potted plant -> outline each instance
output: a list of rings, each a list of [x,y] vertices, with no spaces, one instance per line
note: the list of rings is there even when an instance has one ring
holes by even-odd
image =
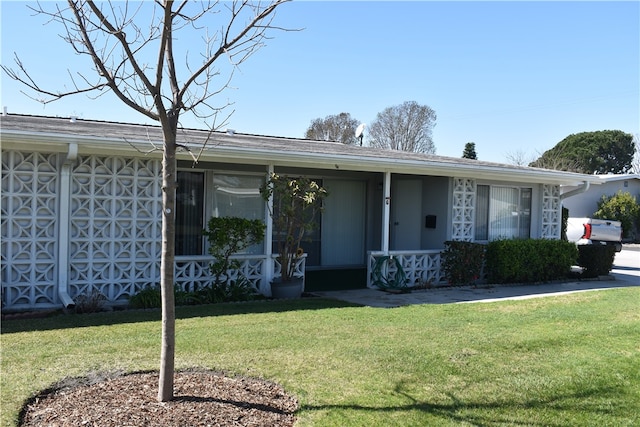
[[[268,203],[270,215],[272,219],[278,254],[277,260],[280,265],[280,277],[274,279],[271,284],[272,295],[276,298],[287,298],[298,297],[302,294],[304,287],[304,277],[296,277],[296,268],[304,254],[300,246],[306,234],[314,230],[316,226],[315,217],[321,211],[323,199],[328,195],[327,191],[314,180],[306,177],[293,177],[280,175],[272,173],[260,189],[261,194],[265,201],[272,200],[272,205]]]

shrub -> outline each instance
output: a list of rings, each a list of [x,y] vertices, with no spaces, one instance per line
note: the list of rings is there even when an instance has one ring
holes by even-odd
[[[582,275],[584,277],[590,278],[608,274],[612,268],[615,256],[615,245],[580,245],[578,248],[579,254],[578,261],[578,265],[584,268]]]
[[[240,301],[248,301],[254,299],[255,295],[255,291],[254,287],[246,277],[240,275],[237,280],[232,280],[226,283],[215,283],[210,286],[201,289],[195,292],[201,299],[207,303],[235,302]]]
[[[266,226],[262,220],[252,220],[236,217],[212,217],[208,222],[208,228],[202,232],[207,238],[209,246],[208,252],[214,257],[214,261],[210,263],[209,268],[214,277],[214,282],[217,286],[227,281],[229,269],[239,269],[239,262],[230,258],[234,254],[243,251],[250,246],[261,243],[264,239]]]
[[[489,283],[511,283],[544,282],[568,277],[571,270],[571,266],[575,264],[578,254],[575,244],[561,240],[535,239],[528,239],[524,240],[497,240],[489,243],[486,252],[486,269]]]
[[[445,250],[443,254],[442,266],[446,277],[449,284],[456,285],[464,285],[472,283],[479,279],[481,275],[485,253],[485,245],[477,243],[458,241],[447,241],[445,244]]]
[[[130,297],[129,301],[129,305],[133,308],[145,309],[150,308],[157,308],[161,307],[162,300],[161,297],[161,291],[159,285],[153,286],[148,286],[144,288],[134,295]]]
[[[566,241],[567,239],[567,233],[569,214],[569,209],[563,206],[562,209],[562,222],[561,235],[561,239]]]
[[[621,222],[623,231],[623,237],[634,240],[636,239],[638,227],[640,224],[640,206],[634,197],[628,192],[617,191],[619,192],[612,196],[603,196],[598,203],[598,209],[594,214],[594,218],[616,220]]]
[[[255,291],[252,285],[244,276],[240,276],[237,280],[233,280],[226,283],[213,283],[209,286],[191,291],[186,291],[175,285],[174,293],[176,306],[208,304],[227,302],[247,301],[255,298]],[[134,308],[144,309],[153,308],[160,308],[162,303],[160,286],[155,285],[146,287],[134,295],[129,298],[129,307]]]
[[[105,305],[105,301],[107,300],[106,296],[94,289],[90,294],[86,295],[80,295],[74,300],[75,304],[74,309],[76,313],[92,313],[99,312],[103,310]]]

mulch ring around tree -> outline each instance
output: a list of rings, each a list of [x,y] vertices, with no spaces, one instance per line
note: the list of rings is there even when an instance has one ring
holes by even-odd
[[[158,385],[158,372],[145,372],[128,374],[114,373],[94,373],[86,377],[65,379],[28,400],[20,411],[19,426],[49,426],[53,427],[90,426],[110,427],[135,426],[160,427],[185,426],[258,426],[291,427],[297,419],[294,414],[298,407],[298,400],[289,394],[279,385],[265,380],[227,375],[206,370],[177,371],[174,377],[174,400],[167,402],[157,401]]]

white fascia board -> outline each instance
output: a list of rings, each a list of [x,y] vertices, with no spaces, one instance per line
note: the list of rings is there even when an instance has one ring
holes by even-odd
[[[67,152],[68,145],[74,143],[78,145],[78,153],[83,154],[100,154],[104,155],[125,154],[136,154],[139,156],[149,155],[147,154],[153,147],[149,141],[132,140],[128,142],[121,139],[97,138],[71,134],[49,133],[10,130],[0,132],[4,149],[11,149],[50,152]],[[160,150],[156,151],[159,157]]]
[[[320,169],[328,169],[373,172],[386,172],[419,175],[430,175],[454,177],[470,177],[479,179],[561,185],[575,185],[596,179],[591,176],[566,172],[531,168],[513,169],[482,165],[452,164],[430,161],[413,161],[400,159],[358,156],[336,155],[320,153],[301,153],[277,151],[268,151],[260,152],[253,149],[245,149],[237,147],[217,147],[209,150],[207,157],[211,156],[211,160],[219,161],[223,159],[236,162],[265,163],[265,159],[277,166],[293,166]]]
[[[608,174],[604,175],[593,175],[595,176],[603,183],[604,183],[627,180],[640,179],[640,174]]]

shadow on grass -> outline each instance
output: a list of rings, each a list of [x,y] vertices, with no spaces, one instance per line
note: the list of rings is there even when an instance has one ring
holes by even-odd
[[[578,425],[586,412],[613,420],[615,413],[622,415],[626,413],[623,407],[616,411],[611,408],[603,409],[602,398],[609,402],[617,400],[624,391],[611,387],[604,387],[564,393],[559,392],[548,397],[538,396],[522,401],[504,400],[481,402],[471,402],[460,399],[452,393],[445,393],[452,403],[431,403],[413,398],[408,393],[395,390],[398,394],[406,398],[410,403],[391,406],[371,406],[352,404],[302,405],[298,412],[313,411],[351,411],[355,414],[346,414],[347,418],[356,417],[358,412],[370,414],[386,414],[418,411],[449,422],[475,426],[506,425],[515,425],[561,427],[568,425]],[[548,416],[540,417],[541,411],[547,412]]]
[[[1,333],[3,334],[32,331],[39,331],[123,324],[143,322],[153,322],[161,320],[161,309],[132,309],[106,312],[82,314],[57,312],[47,317],[3,320],[1,326]],[[242,302],[183,306],[176,307],[176,320],[181,319],[248,314],[272,313],[307,310],[317,310],[350,307],[361,307],[361,305],[330,299],[313,297],[293,300],[266,300]]]

